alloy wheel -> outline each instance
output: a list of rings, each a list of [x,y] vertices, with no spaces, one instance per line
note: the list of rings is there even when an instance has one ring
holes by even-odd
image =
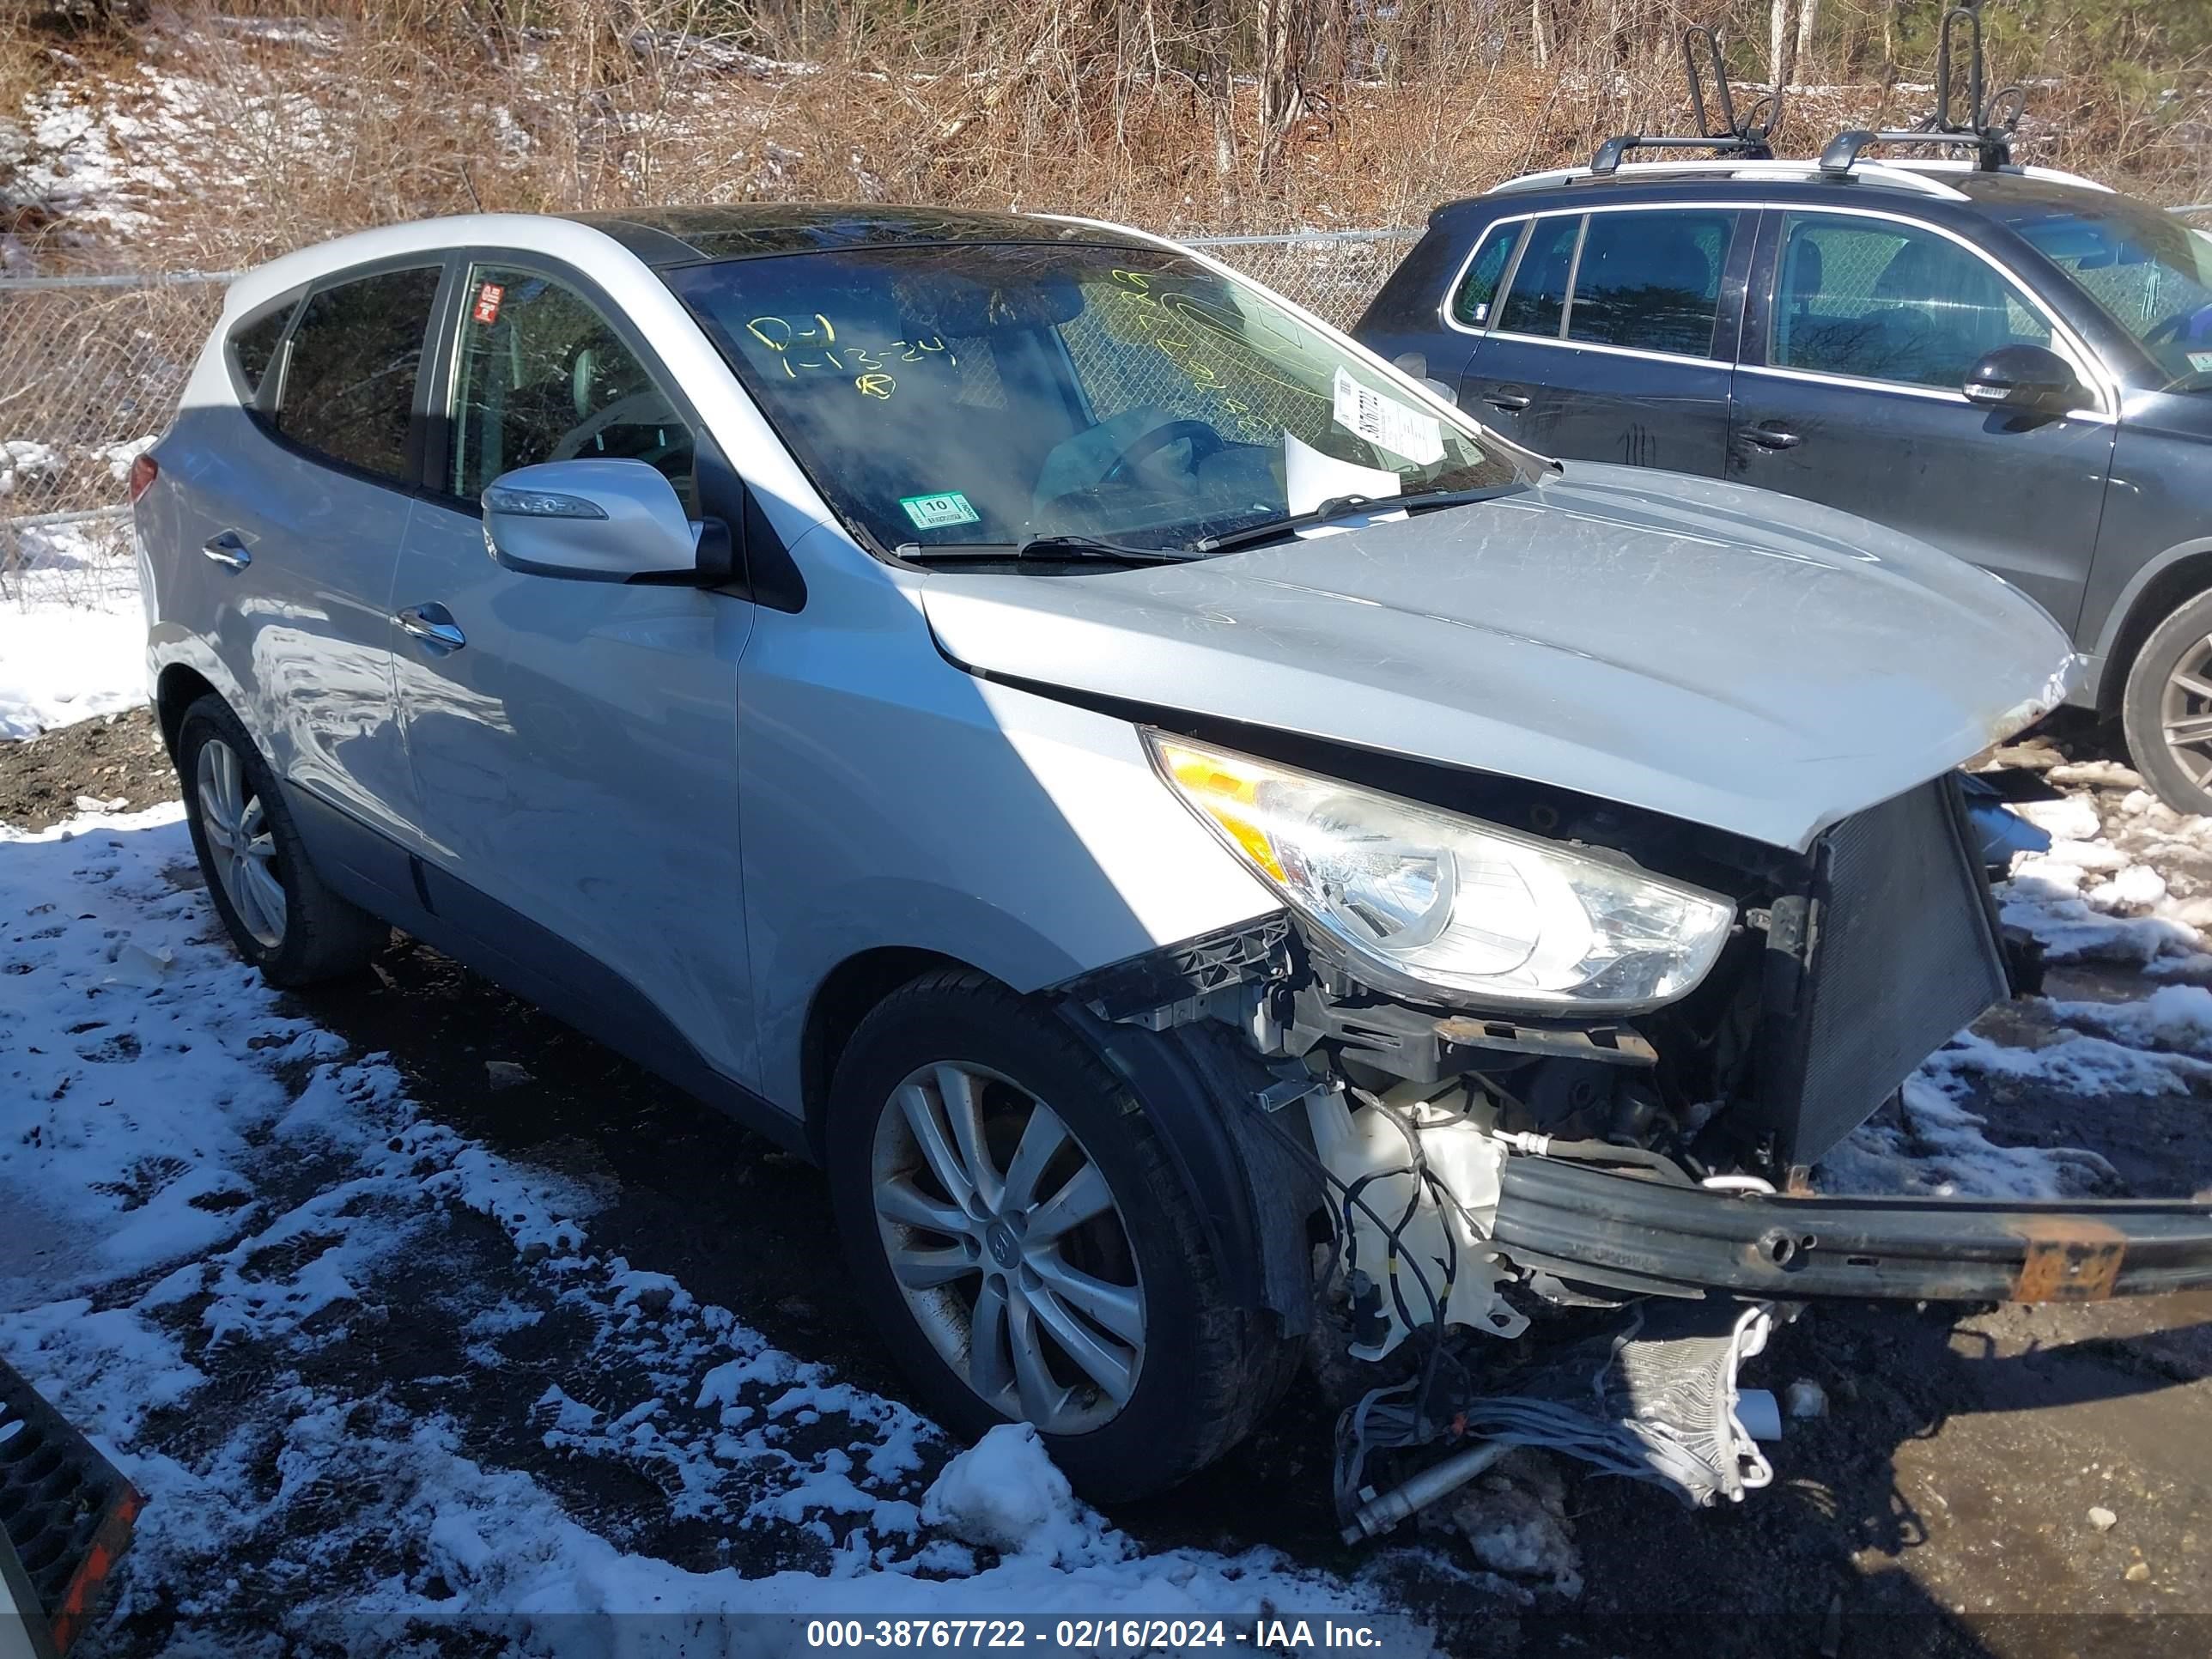
[[[2212,635],[2191,646],[2169,674],[2160,702],[2160,731],[2167,750],[2191,784],[2200,790],[2212,787]]]
[[[196,769],[196,809],[215,872],[240,924],[255,941],[272,952],[283,945],[288,909],[283,883],[276,869],[276,851],[271,826],[261,799],[246,778],[238,754],[222,738],[210,736],[200,745]]]
[[[939,1062],[915,1070],[894,1092],[877,1121],[872,1169],[878,1228],[891,1272],[915,1320],[942,1357],[980,1398],[1006,1415],[1062,1435],[1093,1430],[1116,1415],[1133,1393],[1145,1354],[1145,1297],[1127,1224],[1101,1169],[1050,1106],[1000,1073],[966,1063]]]

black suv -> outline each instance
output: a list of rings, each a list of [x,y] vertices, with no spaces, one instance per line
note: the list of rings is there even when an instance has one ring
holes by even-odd
[[[2001,574],[2050,610],[2088,660],[2075,700],[2122,718],[2134,761],[2163,799],[2182,811],[2212,811],[2212,237],[2156,209],[2068,173],[1950,162],[1718,161],[1617,165],[1531,175],[1441,209],[1355,329],[1363,343],[1448,387],[1464,407],[1528,447],[1568,459],[1625,462],[1727,478],[1817,501],[1905,530]]]

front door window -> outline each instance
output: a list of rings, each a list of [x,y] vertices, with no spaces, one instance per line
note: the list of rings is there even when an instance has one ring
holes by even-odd
[[[1838,215],[1791,214],[1785,216],[1770,362],[1776,367],[1956,392],[1978,359],[1996,348],[2015,343],[2051,347],[2052,332],[2039,312],[1984,259],[1935,231],[1889,220]]]
[[[474,266],[465,288],[453,400],[453,441],[447,486],[453,495],[473,501],[496,476],[522,466],[578,459],[632,459],[650,464],[671,480],[689,514],[696,517],[693,431],[638,356],[599,311],[569,286],[537,272],[489,264]]]

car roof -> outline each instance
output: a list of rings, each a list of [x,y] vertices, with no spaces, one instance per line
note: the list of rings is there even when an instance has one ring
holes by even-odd
[[[713,206],[684,206],[580,213],[561,216],[607,234],[648,265],[655,267],[870,246],[1022,242],[1071,242],[1135,247],[1154,246],[1133,234],[1097,225],[1016,213],[911,206],[817,203],[750,203]]]

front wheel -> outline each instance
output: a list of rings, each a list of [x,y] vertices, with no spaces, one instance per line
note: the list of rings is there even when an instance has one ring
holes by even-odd
[[[2182,605],[2150,633],[2131,666],[2123,696],[2122,718],[2128,750],[2136,767],[2161,800],[2179,812],[2212,815],[2212,592]]]
[[[1003,1419],[1034,1423],[1059,1465],[1086,1494],[1105,1500],[1138,1497],[1172,1486],[1232,1447],[1283,1391],[1292,1352],[1266,1316],[1230,1306],[1191,1196],[1124,1083],[1049,1012],[979,975],[940,971],[892,994],[855,1032],[836,1074],[828,1124],[827,1164],[840,1230],[868,1310],[934,1415],[969,1440]]]

